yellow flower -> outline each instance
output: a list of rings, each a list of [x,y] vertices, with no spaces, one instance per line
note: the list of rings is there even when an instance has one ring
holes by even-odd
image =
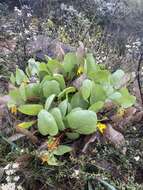
[[[84,70],[83,66],[80,66],[77,71],[77,75],[78,75],[82,74]]]
[[[26,86],[30,81],[26,79],[24,79],[21,84],[21,85]]]
[[[103,134],[105,129],[107,128],[107,125],[99,122],[97,125],[98,130]]]
[[[15,115],[17,114],[17,107],[16,106],[12,106],[10,109],[11,113]]]

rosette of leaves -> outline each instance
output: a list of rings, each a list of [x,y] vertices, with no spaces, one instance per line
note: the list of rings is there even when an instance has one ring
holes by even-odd
[[[122,85],[122,80],[125,76],[124,71],[118,70],[113,73],[103,68],[95,62],[95,60],[91,53],[82,57],[75,53],[69,53],[65,55],[63,62],[48,57],[47,62],[38,62],[33,59],[28,60],[28,65],[24,72],[18,68],[16,69],[16,73],[11,75],[11,82],[15,85],[15,89],[9,92],[11,99],[8,104],[9,107],[17,106],[17,111],[27,116],[33,117],[35,122],[35,116],[37,121],[37,129],[41,135],[49,137],[55,137],[62,133],[68,138],[73,140],[77,138],[81,135],[88,135],[94,133],[97,129],[96,125],[98,120],[97,115],[98,112],[103,109],[106,102],[111,101],[124,109],[132,106],[135,102],[135,97],[131,95],[126,87]],[[85,76],[80,85],[77,89],[73,84],[73,81],[79,77],[77,74],[79,68],[83,67],[81,75],[84,74]],[[27,129],[31,127],[34,123],[28,121]],[[63,152],[63,154],[67,152]]]

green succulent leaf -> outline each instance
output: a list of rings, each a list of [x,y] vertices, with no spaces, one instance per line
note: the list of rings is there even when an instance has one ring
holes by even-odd
[[[37,76],[39,73],[39,63],[35,61],[36,60],[32,58],[28,60],[28,65],[27,70],[30,75],[33,76],[36,74]]]
[[[32,76],[31,75],[29,68],[30,67],[26,67],[25,72],[28,77]]]
[[[74,87],[69,87],[65,88],[58,96],[58,99],[60,99],[65,96],[66,96],[70,93],[74,93],[76,90],[76,88]]]
[[[39,104],[27,104],[19,106],[18,111],[26,115],[32,115],[30,116],[38,115],[38,114],[43,108],[43,106]]]
[[[47,64],[42,62],[39,64],[39,66],[38,71],[39,69],[38,76],[40,80],[44,78],[46,76],[50,74],[50,72],[47,67]]]
[[[57,81],[59,83],[61,90],[65,89],[66,87],[65,81],[63,75],[59,74],[54,74],[53,77],[53,79]]]
[[[52,154],[49,154],[48,159],[47,163],[48,161],[48,165],[55,166],[59,166],[60,164],[56,157]]]
[[[48,135],[54,136],[57,135],[58,131],[58,127],[54,118],[53,115],[46,110],[43,109],[39,112],[38,117],[38,129],[41,134],[45,136]]]
[[[11,98],[8,103],[8,106],[11,107],[13,105],[20,105],[24,104],[24,100],[21,95],[19,89],[13,89],[15,90],[11,90],[9,94],[10,98]]]
[[[50,59],[52,60],[48,60],[47,66],[49,70],[51,73],[52,74],[57,73],[57,72],[62,70],[62,66],[60,62],[59,61],[55,59]]]
[[[18,127],[25,128],[23,129],[28,129],[37,122],[35,121],[37,120],[32,120],[34,121],[25,122],[18,124]]]
[[[103,107],[104,106],[104,102],[103,101],[99,101],[95,103],[89,107],[89,110],[96,112],[100,111]]]
[[[47,72],[45,73],[50,74],[48,68],[47,69],[47,64],[42,62],[42,63],[39,64],[38,68],[39,72]]]
[[[78,133],[68,132],[67,131],[66,135],[69,139],[73,140],[78,139],[80,135]]]
[[[70,113],[72,109],[71,105],[68,101],[68,106],[67,113]]]
[[[21,84],[19,88],[19,91],[21,96],[24,101],[26,101],[26,96],[25,85],[23,84]]]
[[[49,81],[54,80],[58,82],[60,86],[60,88],[62,91],[65,87],[66,89],[66,87],[63,75],[59,74],[54,74],[53,76],[49,75],[46,75],[43,79],[41,83],[41,86],[43,86],[43,84],[47,81]]]
[[[120,87],[120,80],[121,82],[124,76],[125,76],[125,72],[122,70],[120,69],[116,71],[111,75],[111,80],[110,78],[112,85],[115,87],[113,88],[119,89]]]
[[[93,74],[91,78],[97,83],[103,84],[107,84],[110,83],[110,77],[111,75],[109,71],[107,70],[99,70],[97,71]]]
[[[45,98],[46,96],[46,98],[53,94],[58,95],[60,92],[60,86],[58,82],[54,80],[50,80],[52,81],[48,81],[44,82],[43,87],[43,92]]]
[[[54,80],[53,76],[49,75],[48,75],[44,76],[44,77],[41,82],[40,85],[42,88],[44,84],[44,83],[48,81]]]
[[[51,94],[53,95],[50,95],[47,99],[45,103],[45,109],[48,111],[50,109],[51,105],[54,100],[55,96],[55,94]]]
[[[68,110],[68,100],[66,99],[60,103],[59,106],[58,106],[61,112],[63,117],[65,116]]]
[[[72,96],[71,103],[72,110],[74,108],[75,108],[79,107],[85,109],[88,107],[88,102],[83,99],[82,95],[78,92],[76,93]]]
[[[16,69],[16,82],[19,86],[24,80],[24,82],[28,82],[29,81],[28,78],[23,71],[17,68]]]
[[[66,73],[72,73],[70,72],[74,69],[75,65],[79,64],[77,62],[77,57],[75,53],[69,53],[65,55],[63,63],[63,68]]]
[[[108,99],[115,101],[117,100],[118,101],[122,96],[120,92],[115,92],[109,96]]]
[[[37,116],[35,120],[19,123],[17,126],[28,129],[37,122],[38,130],[43,136],[48,136],[48,143],[53,142],[54,136],[59,137],[58,132],[65,134],[67,138],[64,138],[63,143],[67,143],[66,139],[76,140],[81,135],[88,135],[97,131],[97,117],[96,113],[100,112],[105,106],[104,104],[109,101],[123,108],[131,107],[135,102],[136,98],[130,94],[127,88],[122,88],[130,78],[130,75],[127,75],[120,69],[116,71],[112,74],[107,70],[103,64],[97,64],[92,54],[85,55],[83,44],[80,47],[76,53],[70,53],[66,54],[63,61],[59,62],[58,60],[47,57],[47,63],[43,62],[38,62],[33,59],[28,60],[28,65],[24,74],[23,70],[16,68],[16,75],[12,74],[10,78],[11,82],[16,85],[15,89],[10,91],[8,98],[9,100],[8,105],[9,107],[16,106],[19,112],[29,116]],[[57,166],[61,164],[56,158],[56,156],[60,156],[71,151],[71,147],[65,145],[61,145],[54,149],[47,149],[49,150],[42,153],[46,156],[42,159],[50,165]],[[114,188],[105,182],[101,184],[108,187],[106,188]],[[82,75],[76,80],[75,76],[82,73]],[[12,112],[15,112],[15,107],[13,107]],[[23,117],[22,115],[18,115]]]
[[[69,126],[73,131],[74,132],[81,134],[88,135],[86,134],[90,134],[96,131],[97,117],[95,112],[88,110],[81,110],[79,111],[75,111],[68,114],[66,118]]]
[[[96,71],[98,71],[100,68],[98,64],[96,64],[95,60],[92,54],[90,53],[86,55],[86,67],[85,65],[86,69],[85,68],[87,75],[87,76],[92,77]]]
[[[127,108],[130,107],[135,104],[136,99],[135,96],[131,95],[130,94],[127,88],[123,88],[119,90],[119,92],[121,95],[121,97],[117,99],[116,98],[116,102],[122,106],[123,108]]]
[[[56,150],[54,150],[53,154],[60,156],[63,155],[72,151],[72,148],[70,146],[64,145],[59,145]]]
[[[75,107],[77,108],[72,109],[71,112],[78,111],[82,110],[83,109],[79,107]]]
[[[92,86],[90,99],[90,103],[91,105],[99,101],[105,101],[107,97],[106,94],[105,90],[104,90],[102,85],[98,84],[96,84],[93,82],[92,81]]]
[[[65,127],[63,121],[62,115],[60,109],[56,107],[57,108],[52,108],[54,109],[50,110],[50,112],[53,116],[54,117],[57,124],[59,130],[62,131],[66,128]]]
[[[40,97],[41,95],[40,84],[38,83],[33,83],[26,85],[25,90],[27,100],[29,98],[36,97]]]
[[[114,89],[112,85],[110,84],[103,84],[102,87],[105,92],[107,96],[109,96],[114,93]]]
[[[87,79],[85,80],[84,80],[81,88],[81,92],[82,96],[84,99],[85,100],[87,100],[89,97],[91,93],[92,84],[91,80]]]

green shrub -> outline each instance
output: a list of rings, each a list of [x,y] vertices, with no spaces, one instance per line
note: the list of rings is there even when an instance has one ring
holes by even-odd
[[[58,165],[55,155],[61,155],[70,151],[71,151],[71,147],[64,145],[60,145],[61,136],[65,138],[65,137],[73,140],[77,138],[81,135],[88,135],[96,132],[97,128],[98,117],[97,114],[104,109],[105,103],[112,102],[117,105],[117,107],[125,109],[131,106],[135,103],[135,97],[131,95],[126,87],[122,87],[123,83],[122,82],[125,75],[124,71],[118,70],[112,73],[96,63],[92,54],[87,54],[81,57],[76,53],[69,53],[65,55],[64,60],[60,62],[55,59],[48,58],[47,63],[38,62],[33,59],[29,59],[28,65],[24,72],[17,68],[16,73],[11,75],[11,82],[17,87],[9,93],[11,99],[8,104],[9,108],[14,108],[15,106],[17,111],[29,117],[30,121],[19,124],[20,127],[29,128],[33,125],[37,126],[37,128],[40,134],[48,137],[48,151],[41,155],[43,161],[47,161],[51,165]],[[81,76],[86,76],[78,85],[78,87],[75,86],[73,81],[78,80]]]

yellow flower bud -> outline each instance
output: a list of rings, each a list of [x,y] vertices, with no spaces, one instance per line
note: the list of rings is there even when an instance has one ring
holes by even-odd
[[[12,106],[10,110],[12,114],[16,115],[17,113],[17,107],[16,106]]]
[[[107,128],[107,125],[99,122],[97,125],[98,130],[103,134],[105,129]]]
[[[78,75],[82,74],[84,70],[83,66],[80,66],[77,71],[77,75]]]

